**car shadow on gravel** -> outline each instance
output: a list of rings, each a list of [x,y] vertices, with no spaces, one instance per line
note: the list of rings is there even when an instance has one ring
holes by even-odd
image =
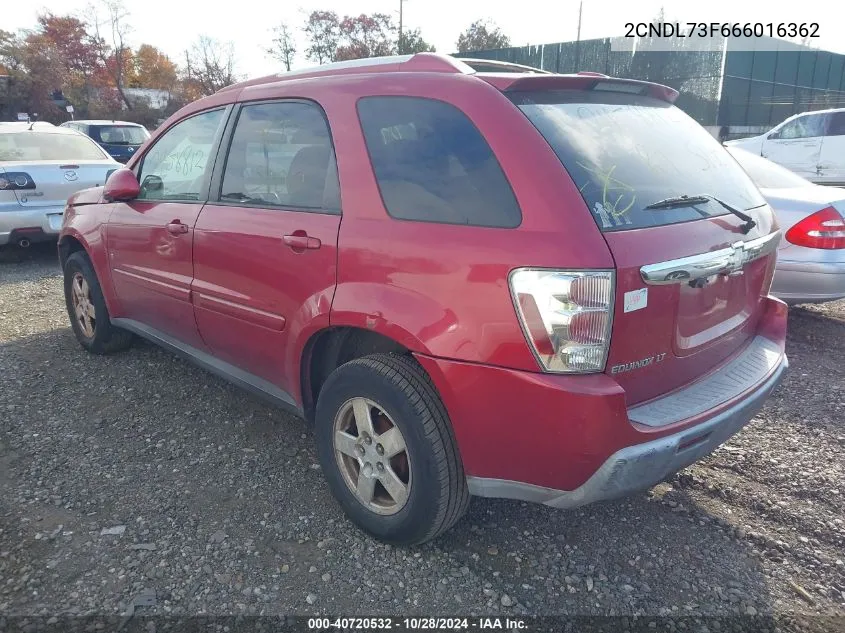
[[[666,485],[631,498],[566,512],[513,501],[474,499],[467,517],[437,541],[410,550],[377,543],[352,527],[332,500],[317,465],[309,426],[143,341],[125,353],[101,358],[83,353],[66,326],[0,344],[0,372],[14,379],[0,385],[0,401],[10,414],[0,427],[0,464],[4,468],[3,521],[0,550],[12,547],[28,577],[36,577],[56,609],[74,604],[74,594],[93,592],[99,606],[123,604],[142,588],[151,586],[182,608],[229,612],[258,600],[268,612],[423,613],[464,612],[546,614],[664,614],[769,612],[773,608],[766,579],[749,543],[735,537],[735,526],[696,506]],[[30,603],[23,584],[13,603],[22,609]],[[103,536],[100,531],[117,525],[121,535]]]

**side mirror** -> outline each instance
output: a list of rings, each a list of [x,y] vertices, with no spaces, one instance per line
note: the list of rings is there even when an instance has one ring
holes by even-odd
[[[768,135],[767,138],[769,140],[775,140],[780,138],[780,132],[776,131]]]
[[[134,173],[128,168],[121,168],[113,172],[108,178],[105,184],[103,195],[107,201],[127,201],[137,198],[140,192],[140,187],[137,179]]]

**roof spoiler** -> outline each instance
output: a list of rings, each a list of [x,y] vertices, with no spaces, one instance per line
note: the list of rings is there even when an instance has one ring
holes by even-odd
[[[638,80],[610,77],[596,73],[581,72],[576,74],[562,75],[541,75],[525,76],[517,79],[504,88],[504,92],[521,91],[563,89],[571,89],[590,90],[598,92],[610,92],[645,95],[665,101],[673,104],[679,95],[678,91],[671,87],[660,84]]]

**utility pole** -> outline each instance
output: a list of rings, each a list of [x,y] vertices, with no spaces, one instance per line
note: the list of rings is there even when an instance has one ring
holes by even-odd
[[[577,32],[576,47],[576,51],[575,72],[578,72],[580,68],[580,52],[581,30],[582,13],[583,5],[583,0],[579,4],[579,12]]]
[[[400,54],[402,53],[401,48],[403,44],[403,6],[404,0],[399,0],[399,30],[398,43],[400,50],[396,52]]]

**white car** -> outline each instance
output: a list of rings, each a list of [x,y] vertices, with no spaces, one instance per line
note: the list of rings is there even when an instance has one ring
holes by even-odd
[[[33,242],[53,239],[60,231],[66,199],[77,191],[104,184],[109,174],[122,166],[91,139],[82,133],[67,128],[40,123],[11,123],[0,124],[0,246],[12,243],[25,248]]]
[[[783,166],[816,184],[841,186],[845,185],[845,108],[800,113],[792,116],[771,130],[762,135],[724,142],[725,146],[738,147],[768,159]]]
[[[784,236],[780,243],[771,292],[789,304],[823,302],[845,298],[845,189],[818,186],[774,163],[736,147],[728,147],[728,151],[752,179],[774,211]]]

